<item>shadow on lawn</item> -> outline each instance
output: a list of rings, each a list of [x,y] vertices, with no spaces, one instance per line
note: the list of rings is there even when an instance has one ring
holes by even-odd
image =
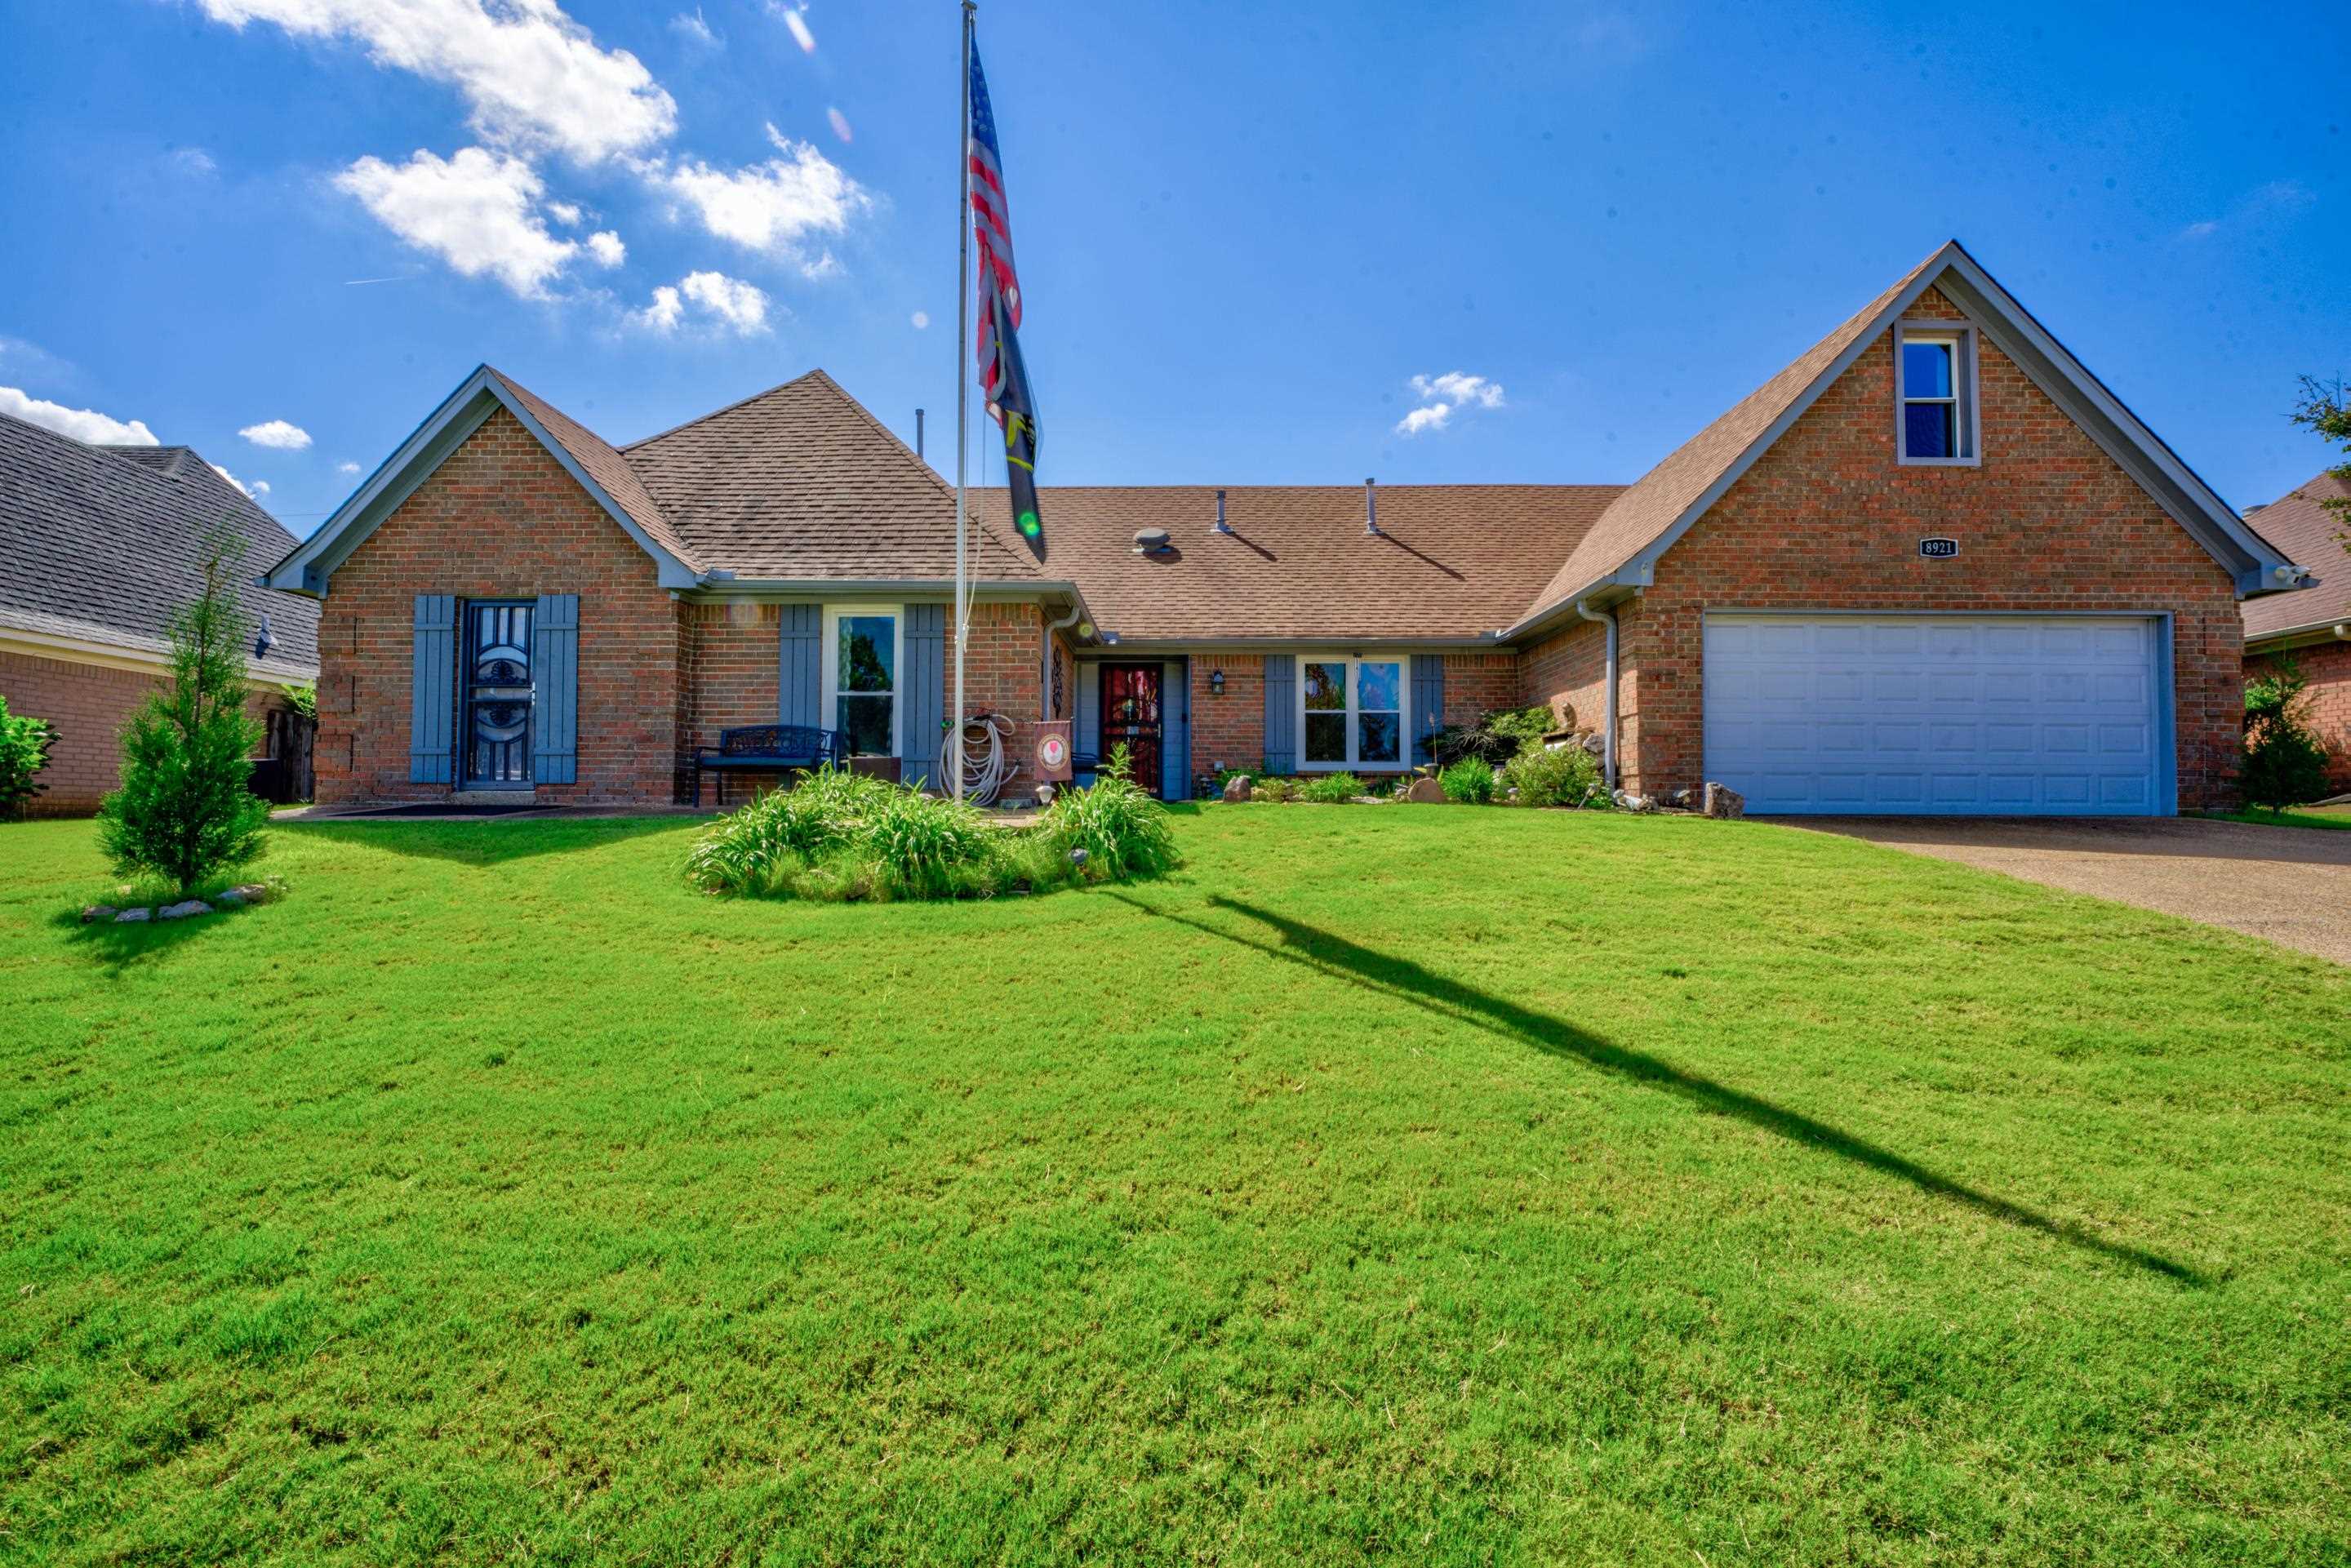
[[[407,855],[438,859],[475,866],[486,866],[548,854],[587,849],[654,833],[698,830],[708,826],[711,819],[672,815],[656,817],[564,818],[521,818],[472,821],[435,821],[432,820],[322,820],[275,823],[276,831]]]
[[[1514,1037],[1556,1055],[1573,1058],[1677,1096],[1709,1113],[1731,1116],[1797,1143],[1814,1146],[1907,1182],[1926,1192],[2073,1245],[2194,1286],[2209,1283],[2198,1270],[2158,1254],[2103,1239],[2073,1222],[2054,1219],[2007,1199],[1978,1190],[1815,1119],[1674,1066],[1646,1053],[1612,1044],[1558,1020],[1434,973],[1414,962],[1384,954],[1238,900],[1211,895],[1209,905],[1255,921],[1280,934],[1279,943],[1262,941],[1146,904],[1120,893],[1113,895],[1137,909],[1452,1019]]]

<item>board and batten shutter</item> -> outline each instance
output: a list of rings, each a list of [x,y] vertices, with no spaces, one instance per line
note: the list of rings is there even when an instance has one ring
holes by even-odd
[[[531,748],[532,778],[535,783],[569,785],[577,782],[578,673],[578,596],[574,594],[538,595],[532,618],[531,655],[535,691]]]
[[[821,646],[822,606],[815,604],[786,604],[781,606],[778,723],[817,727],[829,727],[820,712],[821,702]]]
[[[1272,775],[1285,775],[1296,772],[1297,659],[1293,653],[1269,653],[1264,659],[1264,768]]]
[[[1414,745],[1412,760],[1434,758],[1428,740],[1443,724],[1445,696],[1444,657],[1434,653],[1411,656],[1412,683],[1412,733]]]
[[[411,782],[444,784],[452,782],[455,663],[454,595],[426,595],[414,596],[412,697]]]
[[[900,726],[903,780],[918,787],[926,784],[934,774],[946,737],[945,675],[946,641],[945,631],[947,606],[937,603],[914,603],[904,608],[904,668],[897,676],[903,708]]]

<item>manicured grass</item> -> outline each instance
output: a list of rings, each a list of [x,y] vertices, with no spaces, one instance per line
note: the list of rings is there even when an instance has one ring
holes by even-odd
[[[28,1562],[1349,1562],[2314,1563],[2351,1554],[2351,972],[2231,936],[1834,837],[1754,824],[1452,808],[1212,807],[1180,824],[1187,866],[1168,882],[977,905],[834,906],[704,899],[678,876],[691,823],[310,824],[273,834],[285,903],[163,929],[79,929],[68,911],[106,886],[85,824],[0,828],[0,1558]]]
[[[2264,810],[2246,810],[2224,814],[2226,820],[2266,826],[2288,826],[2324,829],[2351,830],[2351,805],[2292,809],[2275,814]]]

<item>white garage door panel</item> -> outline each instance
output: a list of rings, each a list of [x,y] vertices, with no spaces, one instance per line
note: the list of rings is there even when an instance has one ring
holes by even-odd
[[[2163,810],[2169,769],[2158,706],[2159,622],[2150,618],[1710,615],[1705,623],[1705,775],[1742,791],[1756,813],[2033,814],[2149,814]]]

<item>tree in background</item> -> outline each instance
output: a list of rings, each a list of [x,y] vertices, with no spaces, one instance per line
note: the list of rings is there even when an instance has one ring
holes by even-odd
[[[2294,423],[2311,429],[2314,433],[2351,455],[2351,395],[2340,379],[2327,384],[2309,376],[2300,378],[2300,398],[2289,416]],[[2351,551],[2351,497],[2338,497],[2320,502],[2345,528],[2336,537]],[[2326,472],[2351,486],[2351,458],[2331,466]]]
[[[2326,793],[2326,748],[2298,711],[2307,683],[2293,659],[2282,656],[2245,686],[2246,748],[2239,782],[2248,803],[2277,812],[2323,798]]]
[[[0,820],[22,815],[31,797],[47,787],[37,781],[37,775],[46,768],[56,732],[45,718],[10,715],[5,697],[0,697]]]
[[[159,876],[186,897],[206,880],[259,855],[269,806],[250,792],[251,757],[261,728],[246,712],[248,627],[228,587],[242,554],[242,544],[224,530],[209,538],[204,592],[172,618],[171,672],[167,686],[148,697],[125,726],[123,786],[105,798],[99,817],[99,844],[123,876]]]

